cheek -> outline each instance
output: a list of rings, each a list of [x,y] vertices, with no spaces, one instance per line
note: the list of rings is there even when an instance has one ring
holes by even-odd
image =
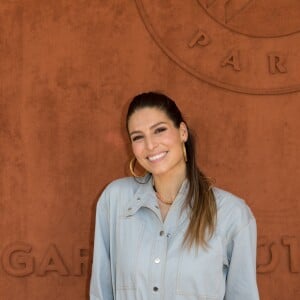
[[[136,157],[142,156],[141,155],[143,151],[143,148],[142,143],[133,143],[131,146],[133,152]]]
[[[181,140],[182,140],[181,136],[178,130],[176,129],[172,130],[172,131],[170,130],[164,137],[166,145],[167,144],[171,146],[175,146],[179,144],[181,144]]]
[[[181,140],[179,136],[177,136],[171,135],[173,136],[169,136],[166,140],[165,143],[171,147],[177,147],[181,145]]]

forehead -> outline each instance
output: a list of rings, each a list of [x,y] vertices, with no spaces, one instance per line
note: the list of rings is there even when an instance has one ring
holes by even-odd
[[[136,130],[137,130],[150,127],[155,124],[161,122],[171,123],[171,121],[164,111],[161,110],[157,108],[142,108],[137,110],[133,113],[129,119],[128,123],[128,127],[129,131]]]

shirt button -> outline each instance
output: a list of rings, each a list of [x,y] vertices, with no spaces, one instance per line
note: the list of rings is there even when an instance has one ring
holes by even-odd
[[[141,201],[141,198],[139,197],[138,196],[137,201]]]
[[[169,233],[168,232],[167,237],[170,238],[171,234]]]
[[[160,258],[155,258],[154,262],[157,264],[160,263]]]
[[[162,236],[164,235],[164,231],[160,231],[159,235],[160,233],[160,236]]]
[[[129,206],[128,211],[132,210],[131,206],[130,208]]]
[[[154,286],[156,287],[153,287],[153,291],[155,291],[155,292],[159,290],[158,287]]]
[[[157,205],[155,205],[155,208],[159,209],[159,206]]]

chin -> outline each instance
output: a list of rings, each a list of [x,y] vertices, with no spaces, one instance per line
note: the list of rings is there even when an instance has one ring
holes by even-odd
[[[155,176],[158,176],[168,173],[168,170],[149,170],[150,173]]]

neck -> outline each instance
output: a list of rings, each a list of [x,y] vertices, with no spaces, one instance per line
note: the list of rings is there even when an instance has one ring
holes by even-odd
[[[173,202],[175,199],[177,195],[182,184],[186,177],[186,169],[183,169],[185,170],[177,173],[179,174],[172,174],[172,176],[169,175],[165,176],[153,175],[153,183],[155,187],[156,190],[162,198],[169,202]]]

